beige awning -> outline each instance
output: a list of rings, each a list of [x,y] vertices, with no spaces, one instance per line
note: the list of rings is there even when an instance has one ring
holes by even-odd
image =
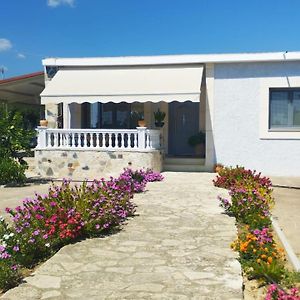
[[[59,70],[52,80],[46,84],[46,87],[41,94],[41,100],[42,104],[51,103],[58,103],[62,102],[69,103],[99,102],[103,103],[112,102],[158,102],[162,101],[167,102],[177,101],[182,102],[187,101],[200,102],[200,88],[202,79],[203,65],[175,65],[173,66],[154,66],[132,67],[117,67],[64,69]]]

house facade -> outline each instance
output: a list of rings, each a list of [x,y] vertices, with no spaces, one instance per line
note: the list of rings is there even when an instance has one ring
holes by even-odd
[[[298,155],[300,148],[300,52],[276,53],[159,56],[143,57],[84,58],[50,58],[43,60],[45,71],[45,89],[41,95],[41,102],[44,106],[48,127],[38,127],[39,137],[35,155],[38,172],[45,176],[83,178],[91,178],[117,173],[124,167],[147,167],[160,170],[199,171],[212,171],[215,164],[234,165],[238,164],[261,171],[268,175],[289,176],[300,176],[300,162]],[[199,152],[199,147],[191,139],[198,144],[204,143],[199,136],[205,136],[205,151]],[[161,123],[156,118],[162,111],[166,115]],[[142,118],[146,124],[141,126],[137,124]]]

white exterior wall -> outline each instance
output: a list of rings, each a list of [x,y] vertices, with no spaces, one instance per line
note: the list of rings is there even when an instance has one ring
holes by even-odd
[[[284,176],[300,176],[300,140],[299,133],[284,133],[277,136],[264,132],[268,118],[268,89],[274,87],[300,87],[300,62],[286,62],[262,63],[243,63],[215,64],[214,71],[214,92],[213,121],[214,125],[213,132],[213,140],[215,151],[215,161],[227,165],[234,165],[238,164],[262,172],[267,175]]]

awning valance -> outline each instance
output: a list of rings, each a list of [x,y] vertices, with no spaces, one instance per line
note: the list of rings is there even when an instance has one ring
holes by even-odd
[[[41,100],[42,104],[63,102],[67,103],[102,102],[102,103],[113,102],[158,102],[162,101],[167,102],[177,101],[182,102],[186,101],[199,102],[203,69],[203,65],[182,65],[180,66],[154,66],[132,67],[116,67],[79,69],[63,69],[59,70],[52,80],[46,86],[44,90],[41,94]]]

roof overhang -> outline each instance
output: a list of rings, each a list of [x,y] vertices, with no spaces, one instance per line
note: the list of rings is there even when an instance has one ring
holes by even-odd
[[[197,64],[192,65],[159,65],[127,67],[79,68],[64,68],[59,70],[50,82],[48,82],[45,89],[41,94],[41,104],[62,102],[67,103],[102,102],[100,103],[115,102],[126,102],[130,103],[135,102],[158,102],[162,101],[167,102],[177,101],[182,102],[187,101],[200,102],[200,91],[203,69],[203,65]]]
[[[218,54],[208,54],[174,55],[150,56],[104,57],[73,58],[48,58],[43,60],[43,65],[46,66],[95,66],[132,66],[155,65],[182,64],[228,63],[249,62],[266,62],[295,61],[300,60],[300,52],[285,52],[253,53],[240,53]]]
[[[0,101],[4,101],[8,103],[15,103],[36,104],[40,104],[40,94],[44,87],[45,86],[44,81],[44,72],[36,72],[36,73],[26,74],[21,76],[9,78],[8,79],[0,80]]]

